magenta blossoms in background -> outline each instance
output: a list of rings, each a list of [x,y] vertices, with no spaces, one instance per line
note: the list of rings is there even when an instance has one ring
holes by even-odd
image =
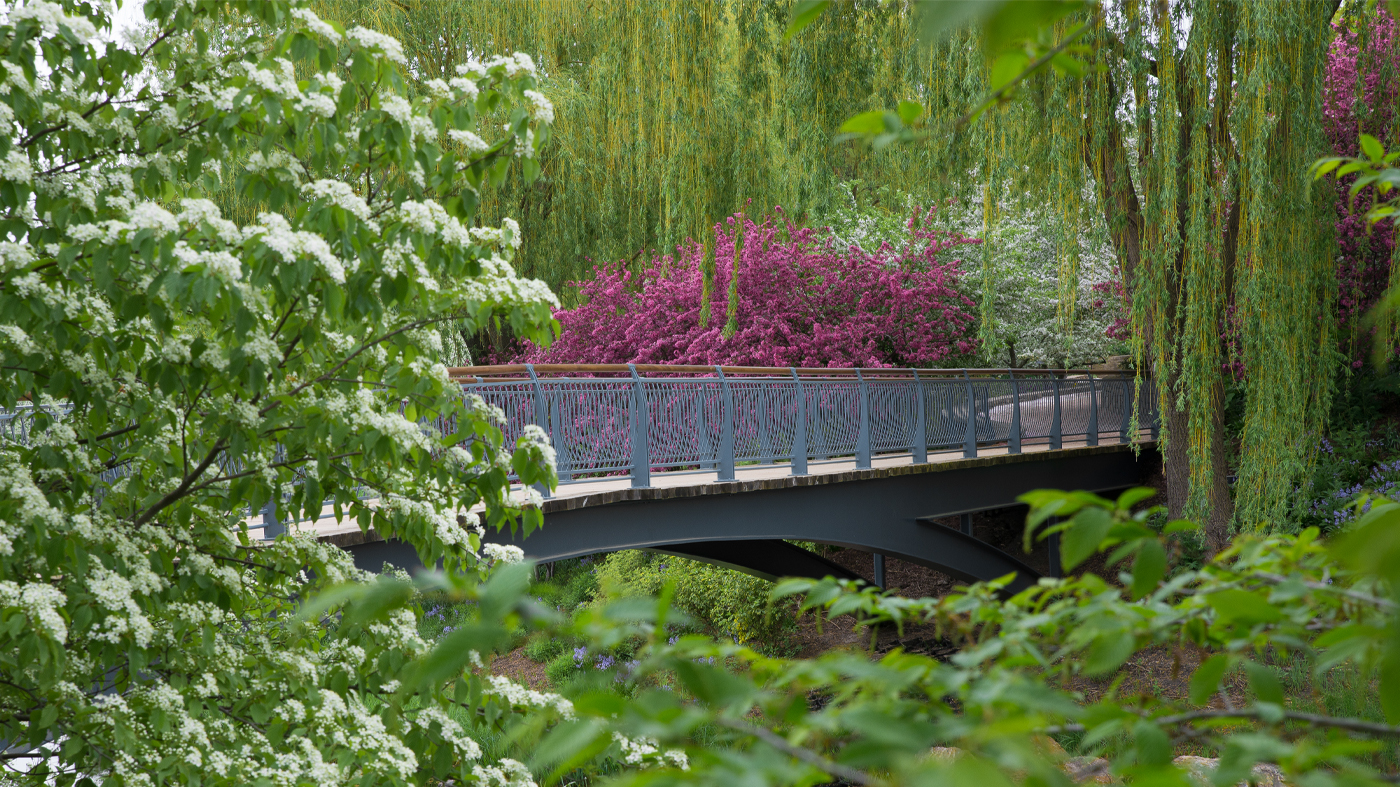
[[[655,257],[636,275],[620,263],[599,266],[591,280],[578,283],[583,304],[557,312],[563,334],[546,352],[532,347],[523,360],[556,362],[720,364],[835,367],[868,366],[933,366],[975,352],[973,302],[959,291],[959,247],[981,241],[925,227],[931,213],[918,212],[907,223],[915,242],[902,254],[885,247],[874,252],[840,248],[821,230],[777,224],[771,217],[759,224],[738,214],[714,226],[715,269],[708,320],[702,319],[704,244],[696,242],[678,248],[676,256]]]
[[[1395,79],[1400,60],[1395,53],[1396,22],[1386,11],[1379,11],[1371,28],[1358,32],[1337,24],[1336,36],[1329,51],[1324,102],[1324,128],[1335,155],[1352,156],[1359,155],[1359,132],[1368,133],[1383,141],[1388,148],[1397,142],[1394,133],[1394,108],[1400,97],[1400,88]],[[1352,212],[1349,189],[1356,177],[1351,176],[1335,180],[1337,213],[1336,236],[1339,246],[1337,316],[1344,326],[1352,324],[1377,301],[1388,285],[1395,240],[1394,223],[1388,219],[1368,229],[1362,211]],[[1358,206],[1367,204],[1372,194],[1368,188],[1356,197]],[[1361,346],[1350,348],[1358,366],[1365,351]]]

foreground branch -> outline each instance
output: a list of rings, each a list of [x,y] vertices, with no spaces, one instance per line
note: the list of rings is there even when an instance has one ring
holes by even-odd
[[[836,763],[810,750],[790,744],[787,740],[765,728],[742,722],[721,718],[715,720],[718,725],[746,734],[752,735],[780,751],[815,767],[831,775],[859,785],[880,785],[883,783],[864,772]]]

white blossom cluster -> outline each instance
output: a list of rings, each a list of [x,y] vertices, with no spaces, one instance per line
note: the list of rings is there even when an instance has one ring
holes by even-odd
[[[489,190],[479,159],[490,148],[534,152],[555,113],[526,54],[473,61],[416,91],[401,42],[365,27],[340,28],[299,2],[255,7],[217,3],[197,15],[202,32],[221,38],[204,48],[185,4],[149,4],[139,57],[107,27],[106,6],[22,0],[0,11],[0,133],[9,144],[0,161],[0,212],[13,230],[0,243],[0,415],[0,504],[0,648],[25,657],[0,668],[9,713],[0,716],[0,740],[46,739],[85,744],[62,747],[63,768],[114,784],[414,784],[476,774],[483,784],[534,784],[518,761],[482,762],[478,719],[456,711],[448,680],[421,686],[409,677],[431,651],[410,608],[394,608],[351,626],[347,602],[298,618],[331,587],[373,588],[345,551],[305,531],[259,542],[256,524],[265,503],[283,524],[331,508],[414,546],[455,574],[482,577],[495,565],[522,561],[519,548],[479,546],[482,514],[462,511],[464,499],[530,507],[538,501],[487,488],[518,446],[502,445],[500,410],[463,398],[444,366],[443,324],[503,315],[541,336],[556,296],[513,268],[523,235],[516,221],[476,228],[468,207],[439,195]],[[565,699],[500,684],[487,699],[510,714],[574,718]],[[474,102],[523,109],[522,122],[504,132],[461,109]],[[540,462],[553,462],[548,443],[531,434],[525,445]],[[481,669],[482,655],[472,653],[456,677]]]

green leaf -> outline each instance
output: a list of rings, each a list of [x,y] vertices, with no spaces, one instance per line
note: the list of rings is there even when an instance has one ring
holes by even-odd
[[[1160,541],[1154,538],[1143,539],[1133,566],[1133,578],[1131,593],[1133,600],[1141,598],[1155,590],[1165,574],[1167,558]]]
[[[1385,150],[1383,145],[1374,137],[1363,132],[1360,136],[1360,146],[1363,153],[1374,162],[1379,162],[1385,157]]]
[[[817,19],[831,4],[833,0],[799,0],[794,5],[790,16],[789,23],[784,34],[784,40],[789,40],[799,32]]]
[[[1180,532],[1192,532],[1200,530],[1200,525],[1192,521],[1183,519],[1178,519],[1170,522],[1164,527],[1162,533],[1169,534]]]
[[[1150,498],[1156,494],[1156,490],[1150,487],[1134,487],[1123,492],[1118,498],[1116,505],[1119,510],[1126,511],[1130,511],[1132,507],[1141,502]]]
[[[1313,164],[1311,168],[1313,172],[1314,179],[1320,179],[1338,168],[1346,159],[1338,157],[1320,159]]]
[[[940,2],[921,2],[913,4],[918,16],[921,41],[928,43],[936,42],[968,22],[980,21],[1008,5],[1015,5],[1005,0],[944,0]]]
[[[850,118],[838,129],[844,133],[863,135],[871,135],[881,133],[886,130],[885,121],[886,112],[882,110],[874,110],[859,114]]]
[[[1351,529],[1333,541],[1330,551],[1334,558],[1343,564],[1360,572],[1388,580],[1394,588],[1400,585],[1400,504],[1388,502],[1378,503],[1359,517]]]
[[[998,91],[1020,77],[1030,63],[1030,56],[1023,50],[1009,50],[997,56],[993,63],[990,73],[989,84],[991,91]]]
[[[1133,734],[1138,755],[1139,764],[1151,766],[1158,766],[1165,765],[1171,762],[1173,754],[1173,747],[1170,739],[1162,729],[1147,719],[1141,719],[1133,725]]]
[[[1218,690],[1225,674],[1230,665],[1230,659],[1228,655],[1222,653],[1209,657],[1199,665],[1191,677],[1189,685],[1189,696],[1192,703],[1198,705],[1204,705],[1208,703]]]
[[[1061,561],[1063,570],[1069,571],[1081,563],[1095,552],[1107,534],[1113,523],[1112,515],[1102,508],[1090,507],[1079,511],[1071,520],[1072,526],[1063,533],[1061,547]]]
[[[911,125],[924,113],[924,109],[922,105],[914,101],[904,100],[899,102],[897,110],[897,114],[902,122],[906,125]]]
[[[1261,594],[1235,589],[1229,589],[1211,593],[1205,597],[1207,602],[1216,612],[1219,621],[1228,625],[1236,622],[1248,625],[1275,622],[1282,619],[1282,612],[1271,604]]]
[[[1284,696],[1282,684],[1274,671],[1266,666],[1250,660],[1243,663],[1251,690],[1259,700],[1281,706],[1284,702]]]
[[[1378,670],[1379,676],[1378,694],[1385,718],[1392,724],[1400,724],[1400,621],[1391,618],[1391,640],[1383,653]]]
[[[1093,640],[1084,663],[1084,673],[1091,676],[1099,675],[1114,671],[1124,663],[1133,653],[1135,641],[1131,633],[1120,629],[1101,633]]]
[[[995,6],[985,17],[982,26],[982,37],[984,50],[989,53],[996,53],[1025,39],[1037,38],[1040,33],[1066,15],[1083,7],[1084,3],[1077,0],[1017,0],[1017,2],[998,4],[986,3]]]

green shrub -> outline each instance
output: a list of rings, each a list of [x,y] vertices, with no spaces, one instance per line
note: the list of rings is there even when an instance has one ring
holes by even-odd
[[[568,684],[581,670],[577,664],[571,651],[566,651],[558,654],[548,663],[545,670],[546,676],[553,687],[558,688]]]
[[[526,657],[537,663],[547,663],[565,651],[568,643],[564,639],[550,636],[537,636],[529,641],[526,645],[524,651]]]
[[[796,620],[790,605],[773,603],[769,597],[772,583],[739,572],[688,559],[638,551],[628,550],[609,555],[597,569],[598,596],[657,596],[667,581],[675,584],[674,605],[694,618],[703,628],[716,635],[779,649],[783,634],[795,630]]]

